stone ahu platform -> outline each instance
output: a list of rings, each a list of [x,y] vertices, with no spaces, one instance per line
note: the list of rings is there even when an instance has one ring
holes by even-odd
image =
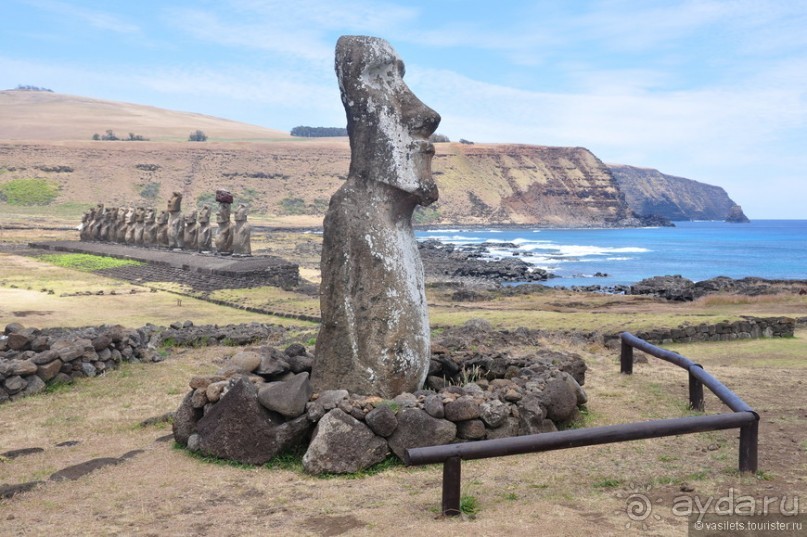
[[[299,266],[274,256],[224,256],[213,254],[131,246],[111,243],[71,241],[30,242],[29,247],[59,252],[82,253],[134,260],[158,266],[165,266],[201,274],[209,274],[242,280],[249,280],[251,285],[267,285],[285,288],[295,287],[300,283]]]

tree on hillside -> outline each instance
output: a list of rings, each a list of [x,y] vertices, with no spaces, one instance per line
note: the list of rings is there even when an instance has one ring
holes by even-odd
[[[347,136],[347,129],[338,127],[320,127],[298,126],[293,128],[290,132],[291,136],[308,137],[332,137]]]
[[[190,133],[188,140],[190,141],[199,142],[203,142],[207,140],[207,136],[204,132],[200,130],[196,130],[196,131]]]
[[[33,85],[18,85],[15,90],[22,91],[30,91],[49,92],[53,92],[53,90],[47,88],[35,86]]]

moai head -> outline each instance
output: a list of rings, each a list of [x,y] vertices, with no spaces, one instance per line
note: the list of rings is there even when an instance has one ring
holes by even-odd
[[[133,207],[129,207],[127,210],[126,215],[126,223],[129,224],[134,224],[136,221],[136,211]]]
[[[147,224],[154,224],[156,220],[156,212],[154,208],[148,208],[145,213],[144,222]]]
[[[125,223],[126,221],[126,217],[127,209],[124,207],[119,207],[117,210],[116,221],[120,223]]]
[[[431,163],[435,148],[428,140],[439,124],[440,115],[420,101],[407,86],[403,79],[405,71],[403,62],[391,45],[382,39],[364,36],[343,36],[337,41],[335,61],[336,72],[347,117],[347,129],[350,137],[351,159],[349,176],[382,182],[413,195],[415,203],[426,206],[437,200],[438,191],[432,176]]]
[[[157,224],[163,225],[167,224],[167,223],[169,219],[169,215],[168,211],[161,211],[157,220]]]
[[[200,210],[198,214],[197,220],[200,225],[205,225],[209,224],[210,218],[210,208],[208,205],[204,205]]]
[[[230,204],[220,203],[219,205],[219,209],[217,212],[217,223],[220,224],[230,223]]]
[[[169,213],[173,213],[181,211],[182,194],[179,192],[174,192],[169,199],[167,205],[167,209]]]
[[[145,208],[141,207],[137,207],[135,211],[135,221],[138,223],[143,223],[145,219]]]
[[[244,204],[239,204],[235,214],[234,218],[236,222],[242,222],[247,220],[247,206]]]
[[[194,211],[184,216],[184,222],[186,227],[195,225],[197,221],[197,213],[198,212]]]

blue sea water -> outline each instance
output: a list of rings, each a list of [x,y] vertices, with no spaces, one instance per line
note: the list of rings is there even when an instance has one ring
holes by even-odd
[[[807,279],[807,220],[757,220],[747,224],[733,224],[716,221],[676,222],[676,227],[600,229],[522,229],[503,228],[482,230],[439,229],[416,232],[419,240],[434,239],[459,245],[488,243],[491,258],[501,258],[515,255],[532,265],[549,271],[559,277],[545,282],[554,286],[589,285],[627,285],[651,276],[679,274],[696,282],[722,275],[737,278],[752,276],[773,279]],[[594,277],[596,272],[605,273],[607,277]],[[513,245],[498,247],[495,243],[509,243]]]

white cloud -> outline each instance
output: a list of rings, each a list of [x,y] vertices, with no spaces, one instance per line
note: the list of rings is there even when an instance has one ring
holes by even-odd
[[[93,27],[102,30],[125,34],[133,34],[140,33],[140,29],[137,25],[127,21],[114,14],[107,11],[102,11],[94,10],[56,0],[27,0],[26,3],[36,8],[62,16],[81,20]]]

